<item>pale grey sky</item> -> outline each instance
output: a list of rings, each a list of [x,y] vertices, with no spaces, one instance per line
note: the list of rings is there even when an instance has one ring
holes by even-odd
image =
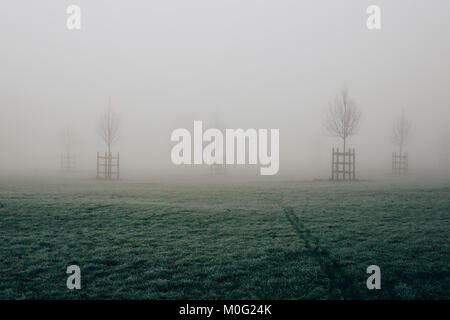
[[[339,140],[327,137],[321,122],[322,114],[344,84],[363,111],[361,130],[349,143],[357,149],[359,173],[389,171],[392,148],[389,138],[392,123],[404,107],[412,122],[411,167],[424,168],[436,167],[438,148],[442,137],[450,134],[450,2],[446,0],[373,1],[357,0],[270,0],[230,0],[108,1],[104,0],[40,1],[6,0],[0,6],[0,173],[25,172],[53,172],[59,170],[60,130],[69,124],[76,133],[76,152],[80,169],[91,173],[95,168],[95,153],[105,149],[95,131],[100,115],[111,95],[113,106],[121,115],[121,139],[113,149],[122,153],[123,171],[131,176],[137,172],[149,173],[176,172],[170,161],[170,132],[177,127],[192,128],[193,120],[211,121],[217,112],[228,128],[280,128],[280,175],[316,176],[326,178],[328,174],[331,147],[341,145]],[[69,32],[66,27],[66,7],[71,4],[80,5],[82,12],[82,30]],[[371,4],[380,5],[382,12],[382,30],[370,32],[366,27],[366,7]]]

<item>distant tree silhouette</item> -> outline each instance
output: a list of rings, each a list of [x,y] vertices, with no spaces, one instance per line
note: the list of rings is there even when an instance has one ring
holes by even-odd
[[[74,136],[74,132],[70,126],[67,126],[62,130],[61,135],[61,143],[63,147],[65,152],[68,154],[70,154],[72,149]]]
[[[402,155],[403,149],[407,144],[410,140],[410,134],[411,124],[404,111],[403,109],[401,115],[396,121],[395,121],[392,129],[391,140],[394,145],[399,148],[399,154]]]
[[[61,143],[63,148],[63,152],[61,154],[61,169],[64,171],[68,172],[74,169],[75,169],[75,154],[72,153],[73,146],[74,140],[74,132],[71,127],[68,124],[61,132]]]

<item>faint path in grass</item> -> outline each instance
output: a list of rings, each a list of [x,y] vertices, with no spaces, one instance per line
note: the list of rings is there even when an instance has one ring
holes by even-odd
[[[348,298],[357,299],[361,298],[361,294],[360,289],[356,280],[345,268],[332,253],[321,245],[319,239],[312,234],[299,219],[291,207],[283,206],[280,204],[288,220],[299,237],[304,243],[309,255],[319,262],[320,267],[329,279],[330,283],[329,290],[331,299],[343,299]]]

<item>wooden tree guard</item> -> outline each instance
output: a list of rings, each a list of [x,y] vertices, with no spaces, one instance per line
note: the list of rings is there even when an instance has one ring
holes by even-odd
[[[111,152],[106,152],[102,156],[98,151],[97,156],[97,179],[101,179],[108,180],[114,179],[118,180],[120,175],[120,160],[119,153],[117,153],[117,156],[113,156]]]
[[[402,154],[395,152],[393,152],[392,157],[392,173],[395,175],[404,175],[408,173],[408,153],[402,153]]]
[[[69,172],[73,171],[76,167],[76,159],[75,155],[68,152],[64,153],[61,153],[61,170],[65,172]]]
[[[332,169],[331,180],[335,181],[346,180],[356,180],[355,161],[355,149],[348,149],[348,152],[340,152],[339,148],[335,149],[333,147],[332,152]]]

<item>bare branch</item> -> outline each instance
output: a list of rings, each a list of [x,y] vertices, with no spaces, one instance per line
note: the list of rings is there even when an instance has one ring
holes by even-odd
[[[119,116],[114,110],[111,106],[111,102],[109,98],[109,103],[103,114],[99,125],[98,132],[100,136],[105,143],[109,153],[111,150],[111,146],[118,141],[118,133],[120,121]]]
[[[361,115],[361,111],[355,102],[349,98],[347,90],[343,88],[339,96],[337,96],[334,103],[330,105],[325,117],[324,126],[328,133],[339,138],[343,139],[345,149],[345,142],[347,138],[357,133],[360,125]]]

